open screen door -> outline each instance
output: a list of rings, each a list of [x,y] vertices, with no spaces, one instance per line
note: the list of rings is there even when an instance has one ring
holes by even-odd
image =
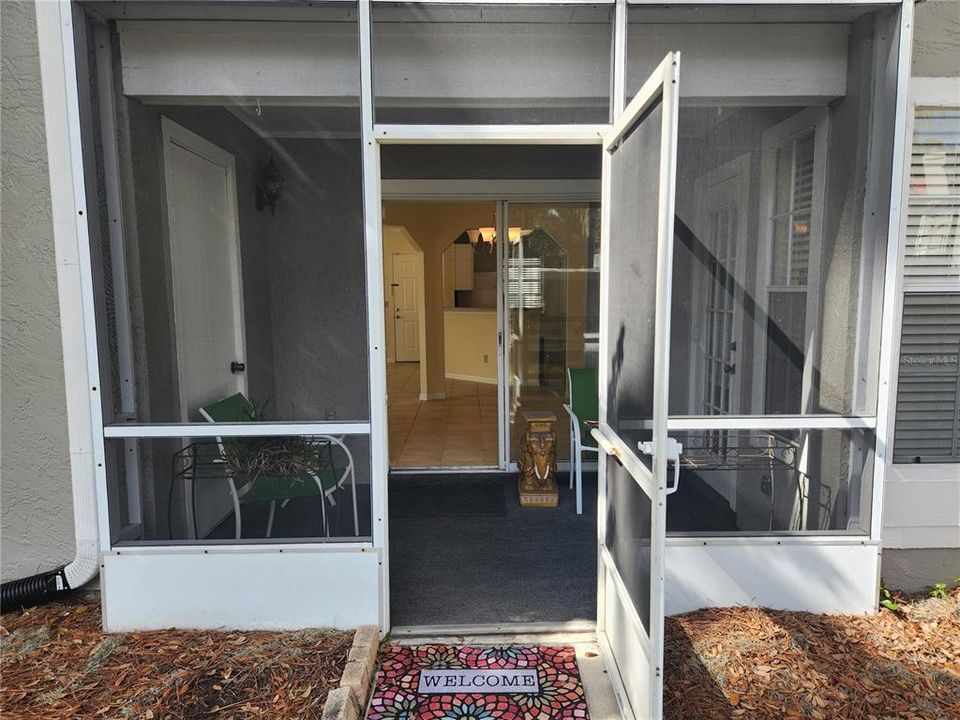
[[[626,719],[644,720],[662,717],[664,605],[665,515],[669,465],[675,473],[679,447],[667,437],[668,375],[672,257],[677,138],[679,52],[667,56],[612,127],[604,141],[603,161],[599,389],[599,425],[593,432],[600,446],[599,479],[598,637]]]

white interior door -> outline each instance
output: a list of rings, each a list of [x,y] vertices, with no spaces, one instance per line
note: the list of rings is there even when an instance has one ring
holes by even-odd
[[[182,421],[201,421],[199,407],[237,392],[246,392],[245,374],[240,365],[245,365],[245,344],[234,162],[233,156],[179,125],[163,117],[165,187],[168,217],[178,382]]]
[[[397,253],[392,255],[392,266],[393,278],[392,285],[394,309],[395,339],[395,362],[415,362],[420,360],[419,303],[419,286],[420,268],[419,255],[412,253]]]
[[[679,53],[670,53],[650,77],[605,137],[603,159],[599,397],[600,420],[594,434],[602,450],[599,466],[600,497],[598,512],[598,636],[625,717],[641,720],[662,718],[664,603],[664,559],[668,463],[675,473],[679,447],[667,437],[667,413],[676,158]]]

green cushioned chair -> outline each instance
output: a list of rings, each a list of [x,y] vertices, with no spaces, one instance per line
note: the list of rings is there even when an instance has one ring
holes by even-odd
[[[323,527],[328,538],[330,533],[326,510],[326,503],[336,507],[336,493],[350,480],[352,494],[355,535],[359,535],[359,530],[354,463],[352,455],[342,438],[322,435],[305,441],[304,451],[316,452],[316,465],[297,474],[270,475],[258,474],[252,477],[248,473],[228,471],[227,476],[234,506],[235,522],[235,539],[241,539],[241,504],[270,503],[266,537],[271,536],[277,503],[283,508],[293,499],[315,497],[320,498]],[[200,408],[200,413],[207,421],[217,423],[243,423],[258,420],[255,407],[241,392]],[[217,437],[220,454],[219,461],[229,465],[232,459],[282,441],[276,439],[257,437],[224,439]],[[346,461],[342,468],[334,461],[334,446],[342,452]],[[329,457],[322,457],[325,449]]]
[[[570,441],[572,466],[570,474],[570,488],[576,483],[576,494],[577,514],[582,514],[582,476],[583,472],[582,459],[584,452],[599,453],[598,448],[588,423],[596,423],[599,416],[599,399],[598,372],[593,369],[568,368],[567,375],[570,403],[563,406],[570,416]]]

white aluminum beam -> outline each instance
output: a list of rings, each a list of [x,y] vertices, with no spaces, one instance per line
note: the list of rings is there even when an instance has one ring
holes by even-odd
[[[607,124],[584,125],[411,125],[379,124],[374,126],[373,133],[378,142],[384,144],[476,144],[571,145],[600,144],[604,133],[610,128]]]
[[[193,423],[171,424],[126,424],[110,425],[103,428],[104,438],[187,438],[299,436],[330,435],[334,436],[367,435],[371,434],[371,424],[366,422],[342,422],[324,423],[290,422],[260,423],[251,422],[247,423]]]
[[[668,421],[668,430],[712,430],[719,429],[742,430],[782,430],[805,429],[872,429],[877,427],[877,417],[815,416],[700,416],[698,417],[671,417]]]

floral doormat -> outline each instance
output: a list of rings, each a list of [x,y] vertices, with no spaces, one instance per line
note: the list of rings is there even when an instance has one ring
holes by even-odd
[[[426,645],[422,646],[389,646],[384,648],[366,720],[590,720],[574,648],[568,646],[503,646],[493,647]]]

